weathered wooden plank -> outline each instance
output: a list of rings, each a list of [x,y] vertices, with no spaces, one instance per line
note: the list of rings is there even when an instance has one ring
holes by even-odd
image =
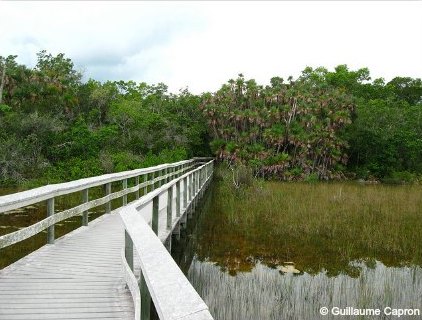
[[[22,259],[14,264],[0,271],[0,319],[130,319],[134,318],[134,309],[131,295],[125,288],[125,282],[121,268],[120,251],[123,245],[123,235],[124,230],[119,216],[115,214],[101,216],[100,221],[93,221],[89,226],[74,231],[62,238],[56,240],[54,245],[44,247]],[[99,247],[103,247],[98,258],[94,259]],[[83,254],[77,252],[76,248],[83,248]],[[66,248],[73,251],[68,252]]]
[[[104,311],[101,313],[79,313],[75,314],[75,313],[71,314],[67,313],[57,314],[43,314],[37,313],[27,314],[5,315],[0,315],[0,320],[36,320],[63,319],[126,319],[122,317],[122,312],[110,312]]]
[[[25,308],[17,307],[13,308],[7,307],[0,309],[0,315],[7,314],[23,314],[34,313],[34,311],[40,311],[44,314],[48,314],[67,313],[71,314],[76,313],[102,313],[106,311],[111,312],[132,311],[132,303],[130,306],[126,305],[111,305],[113,304],[107,306],[103,305],[98,306],[98,305],[93,304],[81,306],[81,305],[74,304],[66,307],[63,307],[56,305],[50,308],[41,308],[36,305],[32,308]]]

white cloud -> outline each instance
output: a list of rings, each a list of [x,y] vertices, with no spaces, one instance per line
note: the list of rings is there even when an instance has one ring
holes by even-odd
[[[43,48],[52,53],[63,52],[86,70],[86,76],[102,80],[133,80],[151,83],[165,82],[173,92],[186,85],[194,92],[215,90],[223,83],[241,72],[261,83],[268,83],[272,76],[297,76],[306,65],[333,67],[339,64],[348,64],[351,68],[368,67],[373,77],[384,77],[388,80],[397,75],[422,77],[422,2],[319,2],[306,2],[174,2],[88,2],[30,3],[0,2],[0,55],[19,54],[22,63],[35,64],[35,53]]]

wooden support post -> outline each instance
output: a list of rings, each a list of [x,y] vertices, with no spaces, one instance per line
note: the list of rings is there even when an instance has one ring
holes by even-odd
[[[143,195],[146,195],[148,192],[148,186],[144,186]],[[147,182],[148,180],[148,174],[145,174],[144,177],[143,182]]]
[[[141,177],[137,176],[135,178],[135,185],[139,187],[140,182],[140,178]],[[135,196],[136,200],[140,198],[140,190],[138,189],[135,194]]]
[[[141,320],[150,320],[151,316],[150,317],[151,301],[151,297],[144,277],[141,270],[139,284],[141,299]]]
[[[183,180],[183,206],[185,211],[187,208],[187,199],[188,189],[187,191],[188,187],[187,180],[189,178],[185,177]]]
[[[180,220],[175,227],[173,231],[173,235],[174,234],[176,235],[176,239],[179,241],[180,240],[181,230],[181,226],[182,222]]]
[[[123,206],[127,205],[127,195],[123,195],[122,200],[122,204]],[[127,179],[124,179],[122,183],[122,187],[123,191],[125,189],[127,189]]]
[[[89,189],[85,189],[83,190],[82,191],[82,201],[83,203],[87,203],[89,200]],[[88,224],[88,219],[89,221],[88,215],[88,211],[86,210],[87,211],[83,211],[82,216],[82,224],[83,226],[87,226]]]
[[[134,261],[133,256],[133,241],[127,231],[125,229],[125,257],[128,264],[128,265],[132,271],[134,270],[134,266],[133,261]]]
[[[170,234],[166,241],[165,240],[164,245],[168,252],[171,253],[172,238],[171,234]]]
[[[155,183],[153,182],[151,185],[150,191],[156,190],[155,189]],[[155,178],[155,172],[152,172],[151,175],[151,181],[154,181]]]
[[[153,198],[152,221],[152,226],[151,224],[152,229],[156,235],[158,235],[158,231],[159,225],[158,227],[159,213],[159,197],[158,195]]]
[[[181,195],[180,180],[176,182],[176,217],[180,217],[181,213],[180,202]]]
[[[189,202],[191,202],[193,197],[193,174],[192,172],[189,176]]]
[[[161,183],[160,186],[166,183],[167,178],[162,178],[164,179],[159,182]],[[167,174],[167,168],[163,169],[163,176],[165,177]]]
[[[197,173],[195,170],[193,178],[194,180],[194,189],[193,196],[194,194],[194,199],[196,198],[197,186]]]
[[[173,195],[173,186],[167,190],[167,196],[168,194],[167,201],[167,221],[166,228],[170,230],[172,226],[172,219]]]
[[[53,244],[55,239],[55,226],[54,224],[49,227],[48,226],[47,236],[47,240],[48,244]],[[54,198],[51,198],[47,200],[47,215],[48,217],[54,215]]]
[[[202,198],[202,169],[200,169],[198,173],[199,176],[198,181],[199,199],[200,198]]]
[[[111,183],[107,183],[106,185],[105,183],[105,194],[106,196],[111,194]],[[105,205],[105,211],[106,213],[110,213],[111,211],[111,201],[108,201]]]
[[[187,221],[188,215],[189,214],[187,210],[183,216],[182,215],[181,222],[181,227],[182,229],[186,229],[187,225]]]

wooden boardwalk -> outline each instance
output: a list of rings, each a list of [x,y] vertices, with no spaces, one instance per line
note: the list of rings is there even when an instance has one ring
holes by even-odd
[[[131,294],[125,287],[121,262],[121,251],[124,246],[124,228],[119,214],[113,213],[104,215],[93,221],[86,227],[82,227],[57,240],[54,245],[47,245],[6,268],[0,271],[0,319],[4,320],[25,319],[134,319],[134,309]]]
[[[180,237],[180,228],[186,226],[187,217],[191,216],[211,180],[213,169],[213,160],[196,165],[194,159],[154,167],[84,179],[62,184],[47,186],[6,196],[0,197],[0,213],[42,201],[47,200],[47,218],[25,228],[0,237],[0,248],[12,245],[46,229],[50,243],[0,271],[0,320],[39,319],[132,319],[150,320],[152,301],[160,320],[213,320],[207,306],[194,289],[170,255],[172,233]],[[58,213],[54,212],[54,197],[70,193],[82,191],[83,204]],[[54,224],[76,215],[82,215],[83,226],[58,239],[54,239]],[[89,223],[88,209],[106,204],[106,214]],[[88,189],[103,184],[106,193],[104,197],[89,201]],[[111,213],[111,199],[122,198],[122,206]],[[111,182],[122,182],[122,189],[111,194]],[[135,192],[135,200],[128,205],[126,196]],[[128,179],[134,179],[134,185],[128,188]],[[142,187],[144,195],[140,198],[139,192]]]

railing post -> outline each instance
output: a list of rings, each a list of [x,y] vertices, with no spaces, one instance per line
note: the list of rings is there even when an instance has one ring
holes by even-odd
[[[183,180],[183,190],[184,188],[183,197],[183,206],[185,209],[186,211],[187,205],[187,199],[188,187],[187,183],[188,177],[185,177]]]
[[[166,224],[167,229],[171,229],[172,225],[172,221],[173,197],[173,186],[167,190],[167,196],[168,194],[167,201],[167,226]]]
[[[189,176],[189,203],[192,200],[193,196],[193,174],[192,172]]]
[[[82,190],[82,199],[83,203],[87,203],[89,200],[89,193],[88,195],[89,190],[88,187],[87,189]],[[82,214],[82,224],[83,226],[87,226],[88,224],[88,210],[84,210]]]
[[[198,178],[197,171],[195,171],[194,176],[194,198],[196,199],[197,188],[198,182]]]
[[[138,176],[136,176],[135,179],[135,185],[138,186],[138,189],[135,194],[135,198],[136,200],[139,199],[140,195],[139,185],[140,181],[140,177]]]
[[[55,226],[54,224],[48,227],[47,236],[47,240],[48,244],[53,244],[55,239]],[[47,216],[49,217],[53,215],[54,215],[54,197],[47,200]]]
[[[181,213],[180,203],[181,193],[180,180],[176,182],[176,217],[180,217]]]
[[[139,284],[141,299],[141,320],[150,320],[150,316],[151,298],[145,279],[143,275],[142,270],[140,276]]]
[[[122,204],[123,206],[127,205],[127,194],[125,194],[124,196],[123,194],[122,200]],[[127,189],[127,179],[124,179],[122,183],[122,187],[123,191],[125,189]]]
[[[192,182],[193,188],[193,192],[192,197],[191,204],[189,212],[189,217],[192,217],[192,215],[195,210],[196,198],[196,194],[197,178],[196,171],[192,174],[193,184]]]
[[[134,268],[133,259],[133,241],[130,236],[126,229],[125,232],[125,257],[128,264],[133,273]]]
[[[105,183],[105,192],[106,196],[111,194],[111,183],[107,183],[106,185]],[[105,209],[106,213],[110,213],[111,211],[111,201],[108,201],[105,205]]]
[[[150,191],[156,190],[155,189],[155,183],[153,182],[155,178],[155,171],[151,173],[151,182],[152,180]]]
[[[148,186],[144,186],[143,195],[146,195],[148,192]],[[144,177],[143,181],[145,184],[148,180],[148,174],[145,174]]]
[[[159,195],[158,195],[153,198],[152,218],[152,223],[151,227],[155,234],[158,235],[158,229],[159,207]]]

